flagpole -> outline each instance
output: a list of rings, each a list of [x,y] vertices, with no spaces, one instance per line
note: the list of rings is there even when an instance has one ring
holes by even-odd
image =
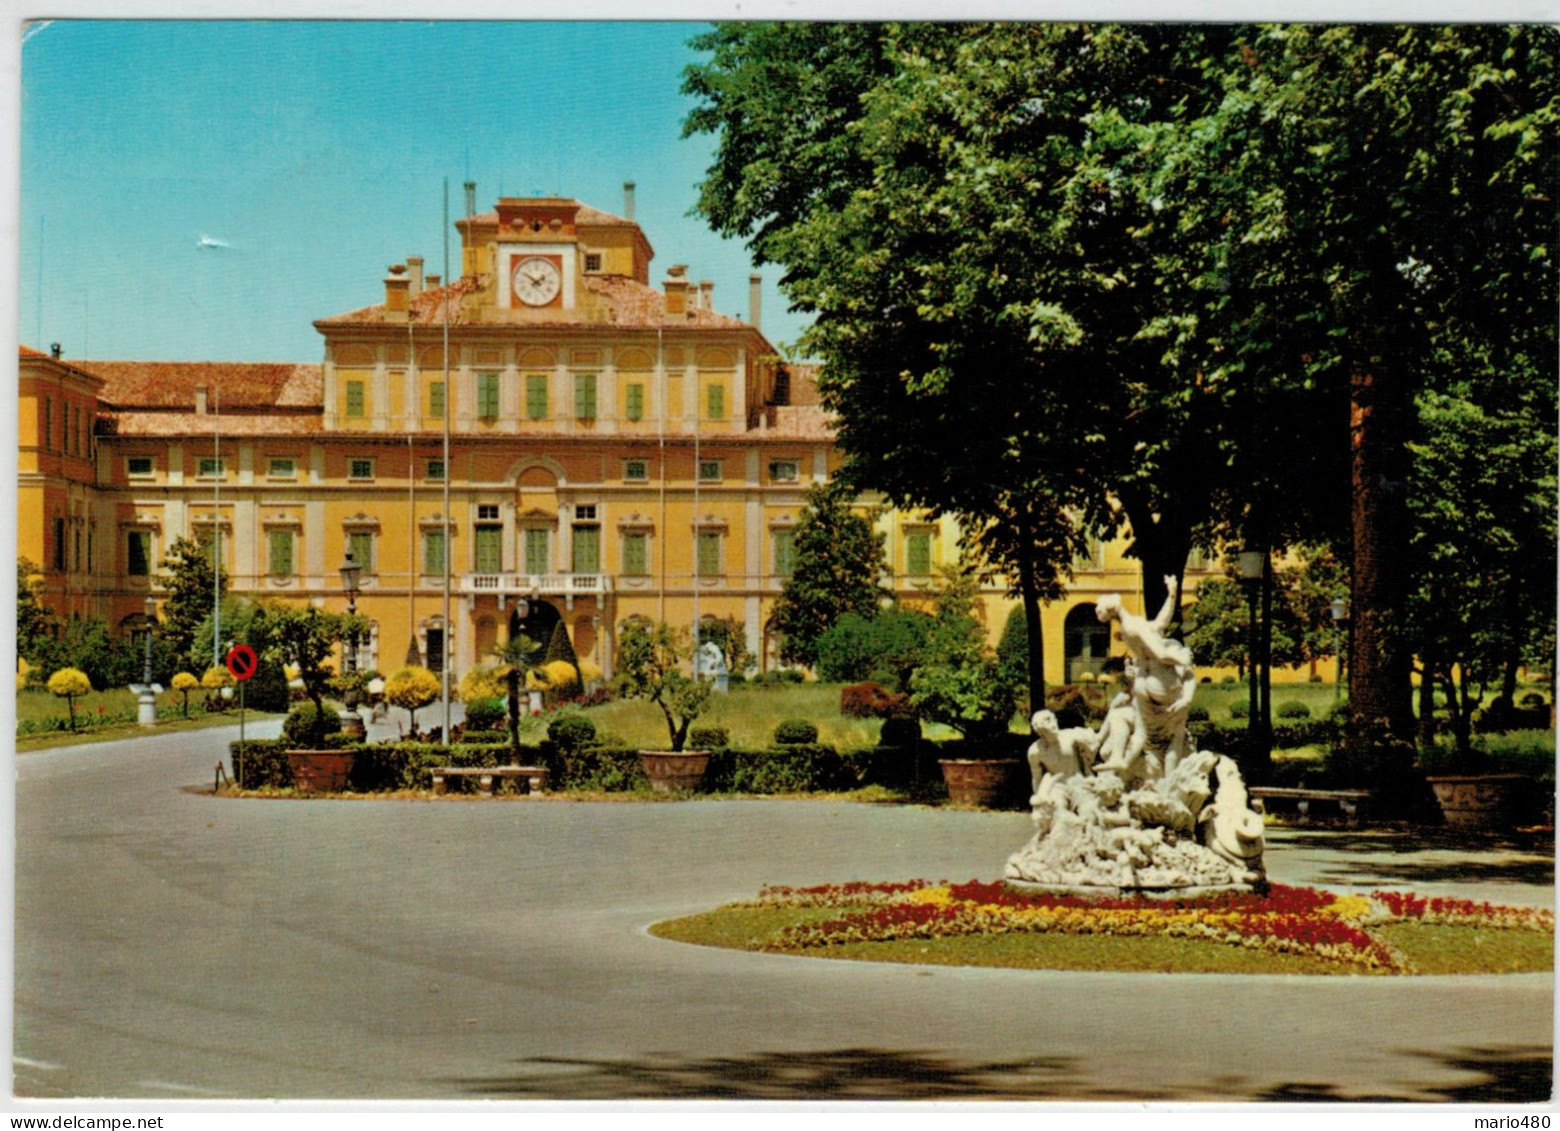
[[[441,678],[443,702],[443,743],[451,742],[450,676],[449,669],[452,633],[450,598],[452,545],[451,514],[451,441],[450,422],[455,399],[450,384],[449,337],[450,305],[454,292],[449,263],[449,223],[448,180],[445,176],[443,183],[443,261],[445,293],[443,305],[443,377],[444,385],[443,440],[443,485],[444,559],[443,585]]]

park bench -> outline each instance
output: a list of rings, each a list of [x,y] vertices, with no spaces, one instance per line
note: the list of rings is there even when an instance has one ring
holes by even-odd
[[[1309,821],[1312,801],[1335,804],[1343,816],[1353,825],[1358,826],[1361,822],[1366,801],[1370,795],[1366,790],[1327,790],[1292,787],[1267,787],[1257,786],[1249,789],[1251,797],[1261,802],[1265,813],[1271,801],[1294,802],[1301,824]]]
[[[474,768],[445,766],[434,768],[432,772],[433,793],[440,796],[446,792],[447,779],[451,777],[478,777],[481,796],[493,796],[495,778],[500,782],[526,779],[529,793],[540,794],[545,792],[549,771],[545,767],[507,765],[495,767],[478,767]]]

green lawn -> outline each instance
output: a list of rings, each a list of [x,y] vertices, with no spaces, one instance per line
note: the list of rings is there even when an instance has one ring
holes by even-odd
[[[151,733],[151,728],[142,728],[137,721],[137,697],[127,689],[117,688],[94,692],[76,699],[77,732],[73,734],[69,728],[69,706],[67,700],[38,689],[26,689],[16,693],[16,741],[18,751],[134,736]],[[159,729],[197,729],[210,726],[236,725],[239,716],[236,708],[226,712],[208,713],[202,709],[203,691],[192,692],[188,719],[183,719],[180,694],[168,691],[157,697]],[[250,710],[249,719],[269,717]]]

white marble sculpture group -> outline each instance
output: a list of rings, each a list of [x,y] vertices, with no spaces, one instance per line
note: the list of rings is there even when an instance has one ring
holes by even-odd
[[[1031,805],[1036,831],[1032,839],[1009,859],[1005,873],[1008,880],[1053,889],[1186,892],[1190,889],[1247,887],[1262,880],[1263,826],[1261,815],[1249,808],[1246,787],[1232,758],[1196,749],[1186,724],[1197,683],[1191,654],[1184,644],[1164,637],[1174,611],[1176,580],[1167,577],[1168,600],[1154,621],[1126,612],[1115,594],[1100,599],[1095,612],[1103,623],[1116,622],[1127,651],[1125,675],[1129,689],[1116,696],[1099,730],[1084,728],[1059,729],[1054,713],[1042,709],[1031,718],[1036,738],[1028,753],[1033,789]]]

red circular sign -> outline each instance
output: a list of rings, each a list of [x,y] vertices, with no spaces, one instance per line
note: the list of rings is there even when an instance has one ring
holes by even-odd
[[[235,644],[225,656],[226,667],[236,681],[246,681],[254,675],[258,666],[258,659],[253,648],[245,644]]]

